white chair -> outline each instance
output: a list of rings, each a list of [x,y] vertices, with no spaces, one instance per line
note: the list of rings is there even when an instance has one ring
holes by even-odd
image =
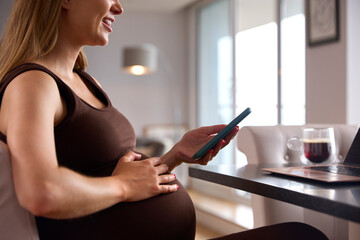
[[[292,163],[301,162],[298,152],[296,152],[287,148],[287,141],[290,137],[297,136],[301,137],[302,128],[307,127],[333,127],[335,132],[336,154],[338,161],[343,161],[347,153],[358,129],[357,126],[337,124],[311,124],[299,126],[285,126],[281,125],[271,126],[248,126],[241,128],[238,134],[238,149],[246,155],[249,164],[270,163]],[[295,221],[304,222],[316,227],[325,233],[329,239],[339,239],[344,240],[348,239],[348,222],[344,220],[287,203],[252,194],[251,199],[254,215],[254,227],[258,227],[271,224],[290,221]]]
[[[7,145],[0,140],[0,239],[13,240],[38,240],[39,238],[37,230],[34,216],[26,210],[20,206],[16,197],[13,181],[10,154]]]

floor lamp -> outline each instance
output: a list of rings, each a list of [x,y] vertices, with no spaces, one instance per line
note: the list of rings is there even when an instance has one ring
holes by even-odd
[[[154,73],[157,71],[158,65],[158,61],[160,62],[159,66],[163,68],[166,77],[170,82],[171,86],[171,90],[173,91],[172,97],[173,107],[173,116],[174,120],[172,136],[170,136],[172,142],[175,143],[180,140],[180,139],[186,130],[181,123],[181,119],[180,96],[178,96],[178,84],[172,66],[169,61],[163,53],[155,46],[151,44],[143,44],[138,46],[126,47],[123,50],[123,62],[122,66],[124,72],[134,75],[144,75]],[[187,170],[185,166],[184,167],[178,168],[176,173],[178,177],[183,178],[183,184],[186,185]]]
[[[123,50],[123,68],[124,72],[134,75],[144,75],[154,73],[158,70],[158,61],[162,64],[159,64],[163,69],[166,77],[169,81],[171,85],[171,89],[173,92],[172,97],[173,109],[173,113],[175,132],[172,138],[176,143],[182,136],[183,132],[181,132],[181,110],[179,100],[180,102],[180,96],[178,96],[178,87],[177,79],[171,64],[164,54],[153,44],[141,44],[141,45],[129,47],[125,47]]]
[[[157,68],[158,52],[156,46],[149,44],[144,44],[139,46],[129,47],[124,48],[123,55],[123,70],[127,73],[135,75],[143,75],[150,74],[156,72]]]

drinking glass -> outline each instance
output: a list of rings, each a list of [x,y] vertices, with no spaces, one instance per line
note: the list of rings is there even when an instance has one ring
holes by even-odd
[[[301,161],[305,164],[311,165],[322,164],[327,164],[332,163],[335,159],[335,145],[334,128],[304,128],[302,131],[302,137],[293,137],[289,139],[287,144],[288,148],[299,152]]]

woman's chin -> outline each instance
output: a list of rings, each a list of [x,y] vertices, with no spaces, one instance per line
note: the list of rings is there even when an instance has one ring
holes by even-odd
[[[109,40],[108,38],[101,38],[103,39],[99,39],[93,42],[87,44],[85,45],[92,46],[106,46],[108,44]]]
[[[106,46],[107,45],[109,41],[108,39],[109,38],[105,39],[97,45],[101,46]]]

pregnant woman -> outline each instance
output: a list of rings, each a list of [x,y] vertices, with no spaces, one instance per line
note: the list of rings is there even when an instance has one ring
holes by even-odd
[[[225,126],[219,125],[200,128],[186,133],[183,137],[170,151],[160,158],[149,158],[134,151],[135,143],[135,135],[131,124],[118,110],[113,107],[108,97],[94,78],[85,72],[87,63],[82,48],[86,45],[106,45],[116,16],[122,13],[123,9],[117,0],[16,0],[1,42],[0,51],[0,139],[8,145],[11,155],[15,189],[19,203],[36,216],[37,227],[41,239],[194,239],[195,229],[195,213],[191,200],[183,187],[171,171],[183,162],[190,163],[206,164],[237,134],[237,127],[202,158],[196,161],[192,159],[194,153]],[[301,232],[319,233],[309,226],[301,225]],[[288,226],[278,225],[276,229],[293,229]]]

